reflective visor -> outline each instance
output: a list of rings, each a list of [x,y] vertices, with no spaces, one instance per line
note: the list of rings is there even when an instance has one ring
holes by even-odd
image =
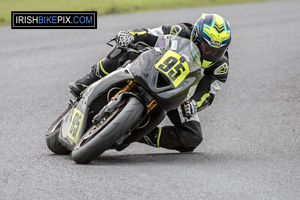
[[[202,42],[199,40],[197,40],[196,43],[199,48],[201,52],[201,55],[204,60],[212,61],[216,61],[221,59],[225,52],[227,48],[215,48],[210,46],[204,42]]]
[[[201,51],[203,59],[210,61],[215,61],[221,59],[221,58],[224,54],[226,49],[219,48],[215,48],[208,45],[203,42],[201,42],[199,47]]]
[[[219,50],[219,49],[211,47],[204,43],[201,43],[200,45],[200,49],[203,54],[208,55],[206,54],[211,54],[212,56],[216,56],[218,54]]]

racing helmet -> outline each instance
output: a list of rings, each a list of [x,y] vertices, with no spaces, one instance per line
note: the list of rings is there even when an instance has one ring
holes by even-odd
[[[190,39],[199,49],[201,54],[201,58],[207,62],[213,62],[221,59],[228,47],[230,43],[231,39],[231,32],[229,23],[222,17],[216,14],[202,14],[202,16],[198,19],[193,28]]]

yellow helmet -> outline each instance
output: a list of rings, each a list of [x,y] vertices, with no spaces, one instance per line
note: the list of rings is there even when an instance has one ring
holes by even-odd
[[[229,45],[231,41],[231,32],[229,23],[225,19],[220,16],[216,14],[203,14],[197,21],[194,26],[192,31],[190,40],[195,43],[200,50],[202,59],[208,61],[215,61],[219,60],[223,56]]]

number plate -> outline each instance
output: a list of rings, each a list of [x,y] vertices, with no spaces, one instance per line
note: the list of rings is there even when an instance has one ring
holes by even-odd
[[[71,122],[71,124],[68,133],[68,137],[73,140],[75,144],[77,143],[83,120],[83,115],[78,109],[74,108],[72,117]]]
[[[181,62],[181,61],[183,57],[177,53],[173,51],[168,50],[160,60],[156,63],[155,67],[160,71],[166,75],[171,81],[175,87],[176,88],[185,78],[189,73],[190,70],[188,64],[184,58],[184,62]]]

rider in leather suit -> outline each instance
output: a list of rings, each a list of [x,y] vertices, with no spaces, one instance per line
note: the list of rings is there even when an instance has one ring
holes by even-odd
[[[117,36],[117,41],[120,46],[126,46],[132,43],[142,41],[153,47],[159,35],[172,34],[189,39],[195,43],[200,50],[201,54],[202,77],[196,89],[195,94],[178,109],[168,112],[167,115],[174,126],[157,127],[138,142],[147,144],[156,147],[160,147],[177,150],[181,152],[192,151],[202,142],[203,138],[199,119],[196,113],[210,105],[213,101],[216,94],[221,88],[226,81],[229,69],[228,47],[231,40],[231,32],[229,23],[223,18],[216,14],[203,14],[194,25],[187,23],[182,23],[172,26],[163,26],[152,29],[145,28],[119,32]],[[96,63],[88,74],[82,78],[69,84],[70,90],[73,95],[77,97],[86,88],[91,84],[122,66],[126,61],[130,59],[128,54],[116,46],[107,56]]]

